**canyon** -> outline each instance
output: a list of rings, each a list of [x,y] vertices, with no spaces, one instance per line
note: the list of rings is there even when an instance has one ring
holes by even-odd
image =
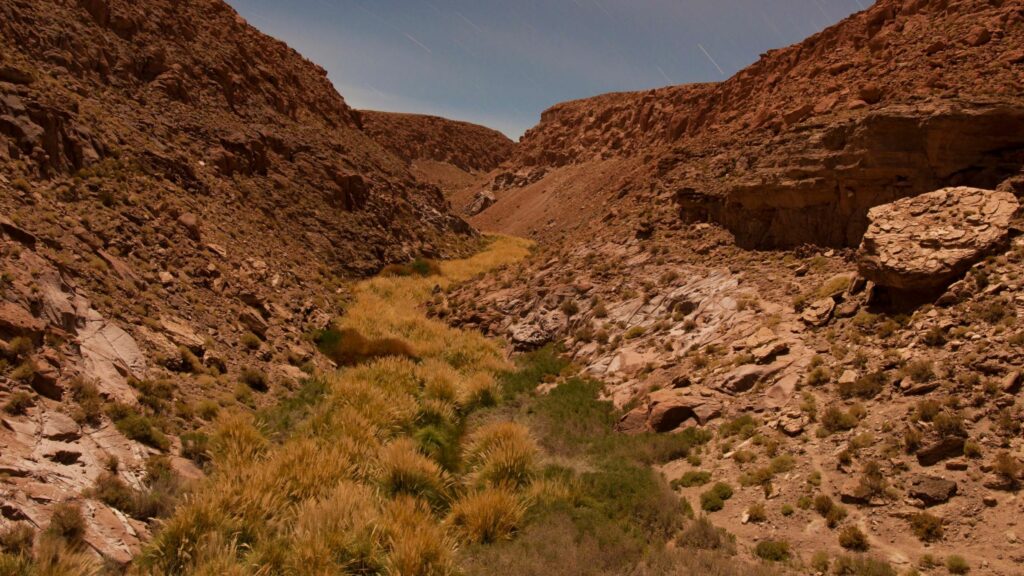
[[[883,0],[794,46],[773,50],[726,81],[605,95],[554,105],[517,143],[486,127],[430,116],[353,109],[334,88],[323,69],[251,26],[221,0],[14,0],[0,4],[0,503],[3,557],[25,573],[238,573],[302,573],[484,574],[499,565],[505,573],[660,574],[716,569],[723,573],[940,573],[1015,574],[1020,567],[1024,337],[1024,3],[1007,0]],[[483,430],[504,437],[530,465],[513,484],[489,480]],[[580,518],[600,518],[630,565],[572,560],[598,552]],[[473,535],[470,509],[505,505],[499,537]],[[634,512],[611,513],[632,481],[645,487]],[[400,461],[420,475],[399,482]],[[431,533],[435,549],[410,534]]]

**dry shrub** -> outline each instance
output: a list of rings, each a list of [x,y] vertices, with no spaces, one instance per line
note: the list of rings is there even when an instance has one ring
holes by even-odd
[[[537,446],[524,426],[511,422],[497,422],[483,426],[471,434],[467,440],[465,455],[466,464],[470,468],[477,483],[492,486],[522,487],[528,485],[533,479],[536,473]]]
[[[454,555],[454,544],[445,536],[442,526],[432,515],[424,503],[408,497],[400,497],[385,506],[381,532],[384,537],[388,551],[385,561],[385,570],[387,574],[406,576],[449,576],[457,573]]]
[[[437,505],[444,501],[448,493],[448,489],[444,475],[438,464],[420,453],[411,439],[403,438],[396,441],[383,448],[380,455],[378,480],[385,494],[392,497],[406,495]]]
[[[383,546],[374,528],[379,521],[379,513],[376,507],[374,494],[368,487],[351,482],[342,482],[323,500],[309,499],[298,509],[290,540],[295,544],[291,550],[288,563],[293,573],[328,574],[340,569],[359,574],[378,572],[382,566],[384,553]]]
[[[352,328],[346,328],[338,330],[325,330],[317,336],[317,345],[321,352],[340,366],[353,366],[365,363],[380,358],[395,356],[413,359],[418,359],[417,355],[410,344],[400,338],[385,338],[373,339],[365,337],[358,331]]]
[[[448,522],[460,536],[463,541],[470,543],[489,543],[510,538],[523,519],[525,508],[514,493],[505,488],[486,488],[482,491],[466,495],[454,504],[448,518]]]

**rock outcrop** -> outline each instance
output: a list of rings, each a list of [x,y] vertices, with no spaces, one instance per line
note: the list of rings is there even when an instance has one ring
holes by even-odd
[[[867,212],[872,207],[949,186],[995,187],[1024,166],[1024,103],[1018,54],[1024,49],[1024,17],[1017,3],[974,0],[956,3],[914,0],[883,0],[799,44],[764,54],[759,61],[722,83],[679,86],[634,93],[610,94],[556,105],[543,114],[540,124],[526,133],[511,160],[501,167],[494,181],[497,202],[474,219],[483,226],[549,238],[584,234],[595,221],[625,231],[645,220],[662,230],[686,222],[713,222],[728,229],[740,245],[750,248],[790,247],[808,243],[838,247],[857,247],[867,227]],[[979,22],[992,35],[986,43],[971,42]]]
[[[869,213],[870,226],[863,239],[858,256],[858,267],[861,275],[879,285],[901,291],[927,294],[943,289],[959,278],[976,263],[1008,242],[1010,223],[1020,206],[1014,194],[962,187],[944,189],[873,208]]]

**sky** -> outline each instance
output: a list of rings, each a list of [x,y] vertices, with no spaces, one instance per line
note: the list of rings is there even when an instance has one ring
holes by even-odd
[[[332,81],[351,106],[364,109],[431,114],[487,125],[515,139],[539,121],[541,112],[558,102],[616,91],[642,90],[669,85],[723,80],[757,60],[761,53],[797,42],[872,4],[872,0],[227,0],[241,15],[262,31],[284,41],[327,70]]]

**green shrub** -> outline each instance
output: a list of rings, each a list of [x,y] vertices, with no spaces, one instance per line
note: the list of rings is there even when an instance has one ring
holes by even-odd
[[[170,441],[160,429],[153,418],[137,413],[130,407],[123,405],[114,405],[109,410],[109,414],[118,429],[128,438],[164,451],[170,449]]]
[[[748,507],[747,512],[748,518],[750,522],[757,523],[763,522],[767,519],[767,515],[765,507],[762,503],[755,503]]]
[[[773,540],[763,540],[756,545],[754,552],[757,556],[762,559],[773,562],[781,562],[789,559],[791,554],[788,542]]]
[[[672,481],[671,485],[674,489],[682,487],[685,488],[697,486],[702,486],[708,483],[711,478],[711,473],[706,471],[688,471],[680,478]]]
[[[858,418],[851,412],[844,411],[840,408],[833,405],[828,408],[821,416],[821,424],[828,433],[833,433],[850,430],[856,427],[859,422]]]
[[[843,555],[836,558],[833,565],[833,574],[840,576],[897,576],[897,572],[889,563],[862,555],[852,556],[847,556]]]
[[[749,439],[755,434],[757,429],[761,424],[756,418],[749,414],[743,414],[720,426],[719,431],[719,435],[723,438],[727,438],[733,436],[738,436],[744,439]]]

